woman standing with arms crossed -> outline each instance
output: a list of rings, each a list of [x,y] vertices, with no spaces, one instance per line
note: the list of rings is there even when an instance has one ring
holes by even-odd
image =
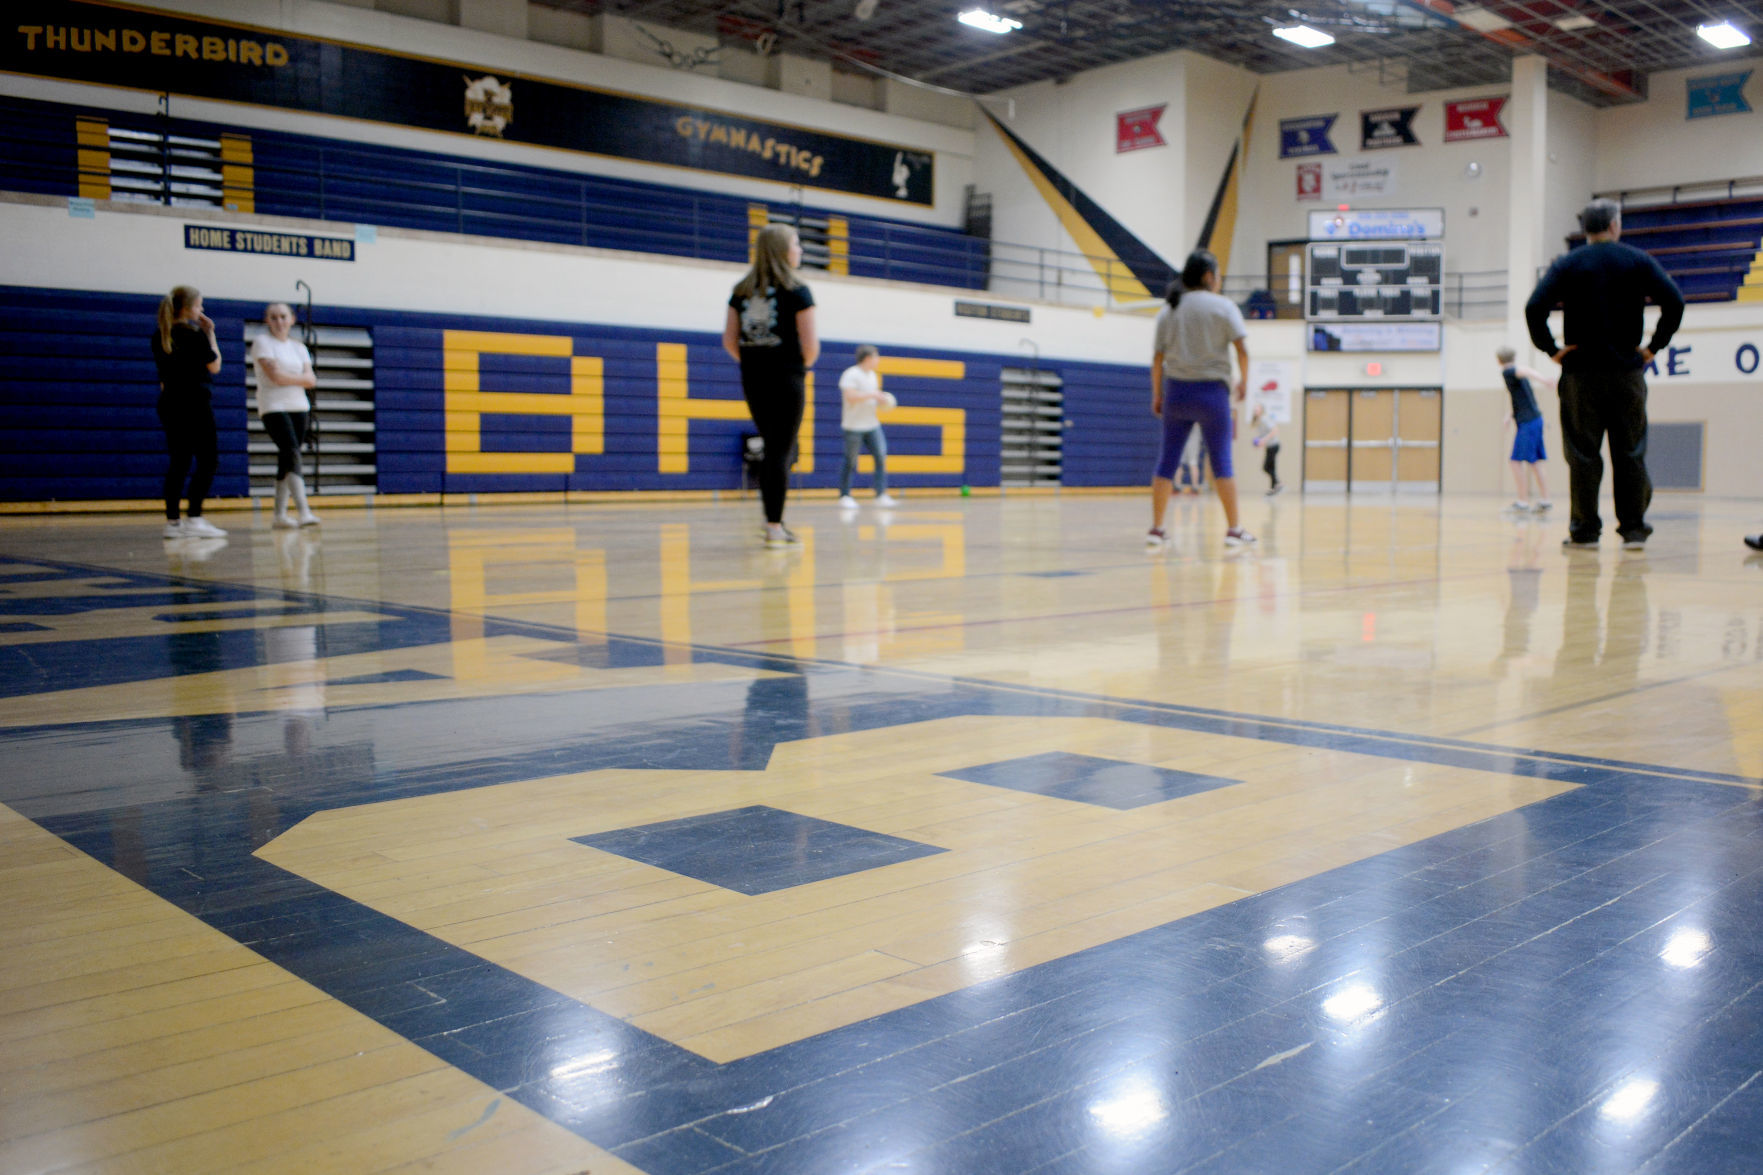
[[[289,337],[295,316],[288,304],[277,302],[265,306],[266,333],[255,338],[246,357],[255,363],[257,375],[256,401],[260,420],[277,449],[277,477],[273,527],[285,529],[314,525],[321,521],[309,508],[302,474],[300,450],[305,438],[310,409],[306,390],[315,387],[316,380],[309,352],[303,343]],[[287,513],[291,498],[298,513],[297,521]]]
[[[1239,403],[1245,399],[1247,366],[1246,329],[1239,308],[1217,292],[1220,284],[1216,257],[1201,249],[1189,256],[1177,283],[1172,283],[1157,321],[1151,376],[1153,413],[1163,420],[1162,452],[1152,481],[1153,522],[1145,540],[1148,548],[1159,548],[1167,541],[1164,520],[1182,447],[1192,425],[1198,423],[1212,462],[1214,485],[1227,519],[1226,547],[1239,547],[1256,543],[1255,537],[1240,526],[1231,450],[1230,350],[1233,346],[1239,363],[1234,396]]]
[[[156,410],[166,435],[170,459],[163,487],[166,520],[163,537],[219,538],[227,533],[202,517],[204,501],[210,489],[218,463],[218,437],[211,401],[212,378],[222,367],[212,320],[202,312],[202,294],[192,286],[177,286],[160,303],[152,348],[160,389]],[[179,502],[192,459],[196,469],[189,481],[187,516],[180,521]]]
[[[805,408],[805,373],[819,355],[812,294],[795,273],[803,255],[796,231],[788,225],[771,224],[758,232],[751,269],[735,286],[729,301],[722,341],[725,351],[740,364],[743,394],[764,446],[760,485],[766,523],[764,542],[767,547],[783,547],[800,541],[782,523],[790,463]]]

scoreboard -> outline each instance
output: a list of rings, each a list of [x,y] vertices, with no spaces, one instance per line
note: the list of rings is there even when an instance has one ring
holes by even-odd
[[[1311,243],[1308,247],[1306,317],[1313,321],[1346,321],[1380,319],[1436,319],[1442,317],[1443,244],[1395,241]]]

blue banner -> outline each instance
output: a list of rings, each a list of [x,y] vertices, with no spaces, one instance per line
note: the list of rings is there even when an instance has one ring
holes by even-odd
[[[1751,70],[1742,72],[1687,79],[1687,119],[1693,119],[1730,114],[1747,113],[1752,110],[1742,92],[1751,75]]]
[[[1337,153],[1329,134],[1339,114],[1284,120],[1280,121],[1280,159]]]

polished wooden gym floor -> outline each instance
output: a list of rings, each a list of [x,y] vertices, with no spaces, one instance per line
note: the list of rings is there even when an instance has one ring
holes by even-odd
[[[229,539],[162,541],[148,515],[0,519],[0,1172],[371,1172],[392,1171],[996,1175],[1199,1172],[1756,1172],[1763,1162],[1763,569],[1739,540],[1763,525],[1752,504],[1661,496],[1647,550],[1562,551],[1565,521],[1502,515],[1498,499],[1253,499],[1245,513],[1260,548],[1226,552],[1214,501],[1177,499],[1171,548],[1147,554],[1143,495],[920,496],[891,511],[793,502],[799,549],[762,550],[752,501],[332,510],[320,529],[273,533],[251,512],[214,513]]]

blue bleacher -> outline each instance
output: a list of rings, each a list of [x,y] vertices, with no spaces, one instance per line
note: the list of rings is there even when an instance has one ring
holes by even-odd
[[[1624,207],[1622,215],[1622,240],[1653,255],[1673,278],[1688,301],[1733,301],[1751,269],[1763,242],[1763,197],[1739,197],[1722,200],[1690,201],[1639,207]],[[1572,248],[1584,242],[1583,233],[1568,238]]]
[[[115,127],[215,138],[224,133],[245,135],[252,141],[256,213],[596,247],[739,263],[747,260],[750,206],[762,202],[715,192],[310,136],[0,97],[5,124],[0,184],[5,190],[68,196],[79,194],[74,126],[76,116],[102,117]],[[849,270],[853,275],[972,289],[987,287],[990,241],[948,228],[781,203],[766,205],[775,220],[842,218],[849,227]]]

